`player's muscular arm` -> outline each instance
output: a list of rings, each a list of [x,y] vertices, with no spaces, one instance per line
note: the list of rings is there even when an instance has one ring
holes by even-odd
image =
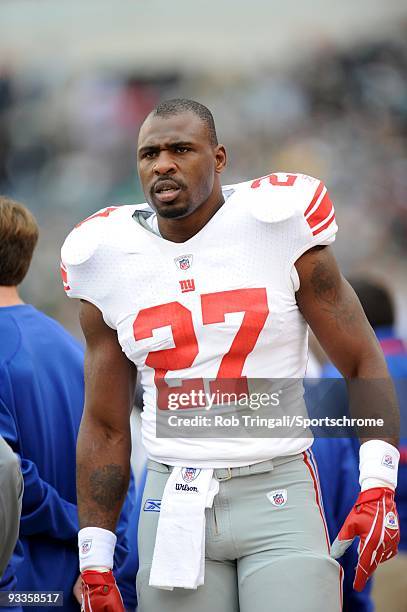
[[[86,341],[85,374],[85,406],[78,438],[77,451],[77,484],[79,520],[81,528],[90,526],[103,528],[113,532],[126,494],[129,480],[131,443],[130,426],[130,414],[133,401],[136,373],[135,367],[125,356],[118,342],[116,332],[106,325],[99,310],[89,302],[82,302],[80,318]]]
[[[331,360],[348,381],[352,413],[355,417],[372,418],[386,417],[385,433],[383,439],[396,446],[398,441],[399,415],[394,390],[384,358],[373,331],[368,322],[358,299],[348,282],[342,277],[332,253],[329,247],[316,247],[303,255],[295,264],[300,278],[300,288],[296,295],[298,305],[303,315]],[[371,436],[367,430],[359,432],[363,440],[378,436]]]

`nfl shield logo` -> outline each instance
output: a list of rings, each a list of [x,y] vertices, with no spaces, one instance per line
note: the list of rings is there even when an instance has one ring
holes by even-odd
[[[281,490],[277,490],[271,491],[267,494],[267,496],[269,500],[272,504],[273,505],[277,507],[281,507],[284,506],[287,500],[287,492],[286,488]]]
[[[187,255],[183,255],[178,257],[174,259],[174,261],[177,267],[178,268],[183,271],[188,270],[192,265],[193,254],[189,254]]]
[[[182,468],[181,472],[183,480],[186,482],[191,482],[197,478],[201,470],[200,468],[195,468],[185,467],[187,468]]]
[[[398,522],[395,513],[391,512],[387,513],[387,514],[385,518],[385,527],[396,530],[398,529]]]
[[[90,552],[92,545],[92,539],[86,539],[88,540],[84,540],[81,544],[81,553],[82,555],[86,555],[89,551]]]
[[[394,467],[393,458],[391,454],[385,454],[383,457],[382,461],[382,465],[389,468],[394,469]]]

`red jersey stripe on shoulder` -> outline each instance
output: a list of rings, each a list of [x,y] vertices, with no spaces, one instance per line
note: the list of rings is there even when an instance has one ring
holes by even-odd
[[[310,203],[304,213],[305,216],[310,212],[320,196],[325,186],[323,182],[321,181],[320,181],[318,186]]]
[[[108,217],[111,213],[119,208],[118,206],[113,206],[105,209],[100,212],[94,214],[85,219],[76,225],[75,228],[79,227],[83,224],[89,221],[98,217]]]
[[[66,267],[61,260],[60,268],[63,284],[65,291],[66,291],[70,290],[70,286],[68,284],[68,280]]]
[[[335,215],[331,215],[333,216],[329,218],[327,222],[317,229],[312,232],[314,236],[315,236],[321,232],[326,229],[334,222],[335,222]]]
[[[333,205],[328,193],[327,191],[316,210],[306,219],[311,229],[313,228],[325,220],[329,216],[333,209]]]

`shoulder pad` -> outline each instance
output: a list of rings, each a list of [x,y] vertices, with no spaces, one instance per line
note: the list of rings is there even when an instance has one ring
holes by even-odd
[[[317,191],[324,188],[323,184],[317,179],[303,174],[285,173],[280,172],[267,175],[244,184],[247,186],[248,196],[248,204],[252,213],[258,220],[270,223],[283,221],[295,216],[304,214],[311,203]]]
[[[111,206],[102,209],[79,223],[76,226],[67,237],[62,247],[61,252],[62,260],[65,265],[78,265],[85,262],[93,255],[101,241],[107,229],[106,222],[108,217],[122,207],[116,206]]]

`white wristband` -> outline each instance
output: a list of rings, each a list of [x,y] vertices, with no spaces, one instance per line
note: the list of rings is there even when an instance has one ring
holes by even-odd
[[[113,568],[113,563],[114,551],[117,538],[115,534],[108,530],[96,527],[87,527],[80,530],[78,534],[79,558],[81,572],[86,569],[98,567]]]
[[[360,472],[359,481],[362,491],[375,486],[389,486],[394,489],[397,487],[397,473],[400,454],[396,447],[382,440],[370,440],[360,445],[360,459],[359,468]]]

